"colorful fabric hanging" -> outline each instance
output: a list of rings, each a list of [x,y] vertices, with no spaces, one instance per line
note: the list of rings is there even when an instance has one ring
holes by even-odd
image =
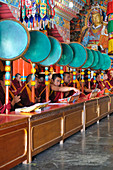
[[[109,0],[108,3],[107,9],[108,23],[108,54],[113,54],[113,0]]]

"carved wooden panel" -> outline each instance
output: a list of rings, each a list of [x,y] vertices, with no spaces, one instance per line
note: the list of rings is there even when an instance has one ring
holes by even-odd
[[[39,124],[37,122],[37,125],[33,126],[32,131],[32,149],[33,151],[41,147],[42,146],[46,145],[51,142],[60,137],[61,137],[61,118],[55,118],[57,119],[50,120],[46,122]],[[36,125],[36,122],[35,123]]]
[[[100,98],[99,100],[100,112],[100,116],[106,114],[108,111],[108,104],[109,98],[107,97],[105,98]]]
[[[13,163],[11,162],[16,162],[17,160],[22,158],[23,157],[27,154],[27,130],[23,128],[24,129],[16,129],[18,130],[7,132],[6,130],[6,133],[0,135],[0,168],[2,168],[7,165]],[[15,163],[14,163],[15,165],[17,164]],[[25,158],[24,159],[25,161]]]
[[[64,133],[67,133],[72,131],[78,128],[80,128],[81,130],[82,126],[82,110],[74,111],[73,109],[72,112],[69,114],[65,116],[65,129]]]
[[[86,103],[86,125],[88,124],[92,124],[89,122],[96,122],[98,117],[97,110],[97,101],[95,101],[97,100]]]
[[[111,110],[113,110],[113,94],[111,97]]]

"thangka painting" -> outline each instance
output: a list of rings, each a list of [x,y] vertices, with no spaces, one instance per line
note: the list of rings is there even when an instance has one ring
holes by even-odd
[[[17,8],[18,8],[19,4],[19,1],[21,0],[0,0],[0,1],[9,5],[11,5]]]
[[[104,6],[102,6],[98,4],[93,4],[89,10],[87,10],[85,19],[84,23],[84,27],[82,28],[81,35],[81,43],[86,47],[92,48],[92,49],[101,51],[102,52],[107,52],[108,48],[108,41],[107,24],[108,24],[107,19],[106,12],[107,8]]]

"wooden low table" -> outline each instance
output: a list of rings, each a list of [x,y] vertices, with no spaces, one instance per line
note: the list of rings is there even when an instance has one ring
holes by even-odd
[[[1,115],[0,113],[0,169],[9,169],[26,160],[27,160],[28,152],[28,118],[26,117],[11,115]]]
[[[1,167],[2,166],[6,167],[5,166],[13,164],[13,166],[27,159],[27,162],[31,162],[33,156],[59,142],[62,143],[68,137],[81,130],[85,131],[85,127],[87,127],[92,124],[109,114],[109,110],[108,105],[110,97],[106,96],[101,96],[101,98],[97,98],[88,100],[80,98],[76,103],[68,104],[54,104],[56,105],[51,104],[45,107],[41,112],[42,113],[32,112],[28,113],[16,112],[11,112],[8,116],[4,115],[4,119],[5,120],[1,120],[0,129],[0,144],[1,144],[0,148],[4,148],[6,144],[8,147],[4,153],[2,149],[2,154],[0,154]],[[111,103],[113,103],[113,94],[111,98]],[[7,153],[9,151],[8,158],[6,157]],[[12,147],[11,148],[9,147],[12,143]],[[5,145],[4,146],[4,141],[6,141]],[[13,160],[13,163],[10,161]],[[3,119],[2,116],[0,117]],[[9,144],[10,141],[10,145]]]

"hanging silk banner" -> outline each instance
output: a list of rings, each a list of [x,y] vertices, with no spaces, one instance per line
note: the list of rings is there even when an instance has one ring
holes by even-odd
[[[40,6],[40,16],[42,19],[46,16],[46,12],[47,4],[43,3],[41,3]]]

